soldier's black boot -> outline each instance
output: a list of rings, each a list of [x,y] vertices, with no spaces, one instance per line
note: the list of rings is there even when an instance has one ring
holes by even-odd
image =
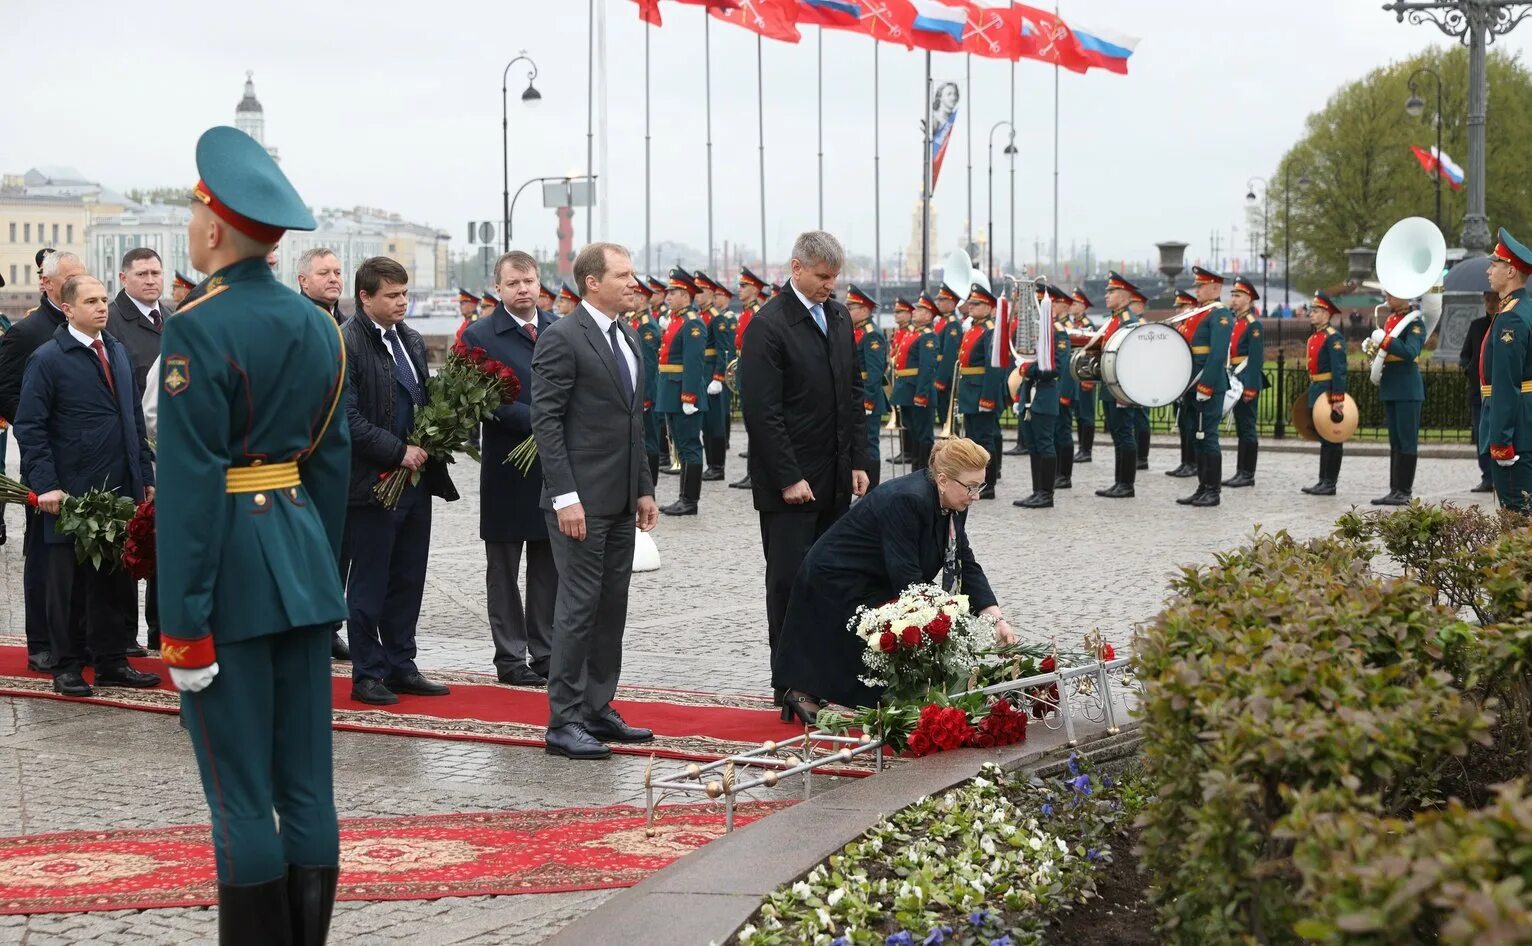
[[[1180,465],[1173,469],[1165,472],[1167,476],[1182,478],[1194,476],[1197,472],[1195,446],[1195,441],[1183,431],[1180,435],[1180,448],[1181,460]]]
[[[660,513],[673,516],[696,515],[698,511],[702,466],[694,464],[686,464],[682,467],[680,490],[680,494],[676,502],[660,509]]]
[[[1025,499],[1016,502],[1015,505],[1024,508],[1052,508],[1054,504],[1053,490],[1052,485],[1056,477],[1057,463],[1056,454],[1042,455],[1035,453],[1032,455],[1033,465],[1033,494]]]
[[[1371,505],[1399,505],[1393,501],[1398,491],[1398,468],[1399,454],[1391,449],[1389,456],[1389,490],[1384,496],[1371,501]]]
[[[913,445],[911,448],[910,463],[913,470],[922,470],[927,467],[931,450],[931,446],[927,445]]]
[[[658,484],[659,466],[660,457],[656,454],[646,457],[651,475],[651,484]]]
[[[708,437],[703,440],[706,465],[701,477],[702,481],[720,481],[724,479],[724,453],[726,448],[721,438]]]
[[[1313,486],[1303,488],[1303,492],[1313,495],[1332,496],[1336,494],[1336,482],[1339,470],[1340,445],[1321,441],[1319,481]]]
[[[1078,427],[1079,449],[1072,457],[1073,463],[1091,463],[1095,429],[1095,425],[1081,422]]]
[[[910,452],[907,432],[902,428],[897,429],[897,439],[899,447],[898,453],[894,456],[890,458],[889,462],[893,464],[902,464],[910,462],[909,458]]]
[[[1115,448],[1114,453],[1115,464],[1114,469],[1114,481],[1111,487],[1096,490],[1096,495],[1105,498],[1131,498],[1136,495],[1135,488],[1137,461],[1136,448]]]
[[[991,456],[986,466],[986,474],[985,483],[979,494],[979,499],[996,499],[995,485],[998,479],[999,454]]]
[[[1189,505],[1196,507],[1217,507],[1221,501],[1221,479],[1222,455],[1221,451],[1199,455],[1200,480],[1204,487],[1200,497],[1194,497]]]
[[[1073,452],[1067,444],[1058,449],[1056,456],[1058,473],[1054,481],[1054,490],[1072,489],[1072,468],[1075,461]]]
[[[287,888],[290,915],[292,922],[292,946],[324,946],[332,915],[338,876],[338,867],[299,867],[290,865],[288,869]]]
[[[729,484],[730,488],[743,489],[752,489],[752,481],[748,469],[744,476],[739,480]]]
[[[218,884],[218,908],[219,946],[293,946],[291,920],[286,876],[265,883],[238,885]]]
[[[1017,456],[1026,455],[1028,451],[1023,438],[1023,429],[1020,422],[1018,421],[1016,440],[1015,444],[1009,449],[1005,451],[1005,455]]]
[[[1136,470],[1148,470],[1148,458],[1150,443],[1150,432],[1146,429],[1136,429],[1135,434],[1137,447]]]
[[[1194,472],[1198,478],[1198,485],[1194,493],[1187,497],[1177,498],[1176,503],[1182,505],[1194,505],[1208,490],[1204,469],[1203,455],[1195,452],[1193,456],[1196,462]]]
[[[1398,489],[1397,497],[1399,501],[1397,505],[1407,505],[1412,501],[1413,493],[1413,484],[1415,477],[1418,455],[1400,455],[1399,460]]]
[[[1222,482],[1223,486],[1234,488],[1254,486],[1254,476],[1258,447],[1257,443],[1241,441],[1237,445],[1237,469],[1235,474]]]

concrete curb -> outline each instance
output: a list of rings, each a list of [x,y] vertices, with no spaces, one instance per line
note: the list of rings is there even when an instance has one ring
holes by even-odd
[[[585,946],[592,943],[620,943],[631,946],[722,943],[743,925],[773,889],[798,878],[891,813],[975,776],[985,763],[995,763],[1007,770],[1048,771],[1050,766],[1062,767],[1068,746],[1062,729],[1055,731],[1033,723],[1026,743],[997,750],[962,749],[901,764],[875,776],[850,782],[738,830],[686,856],[633,887],[615,895],[544,942],[546,946]],[[1107,734],[1102,724],[1077,724],[1078,750],[1102,766],[1135,753],[1138,741],[1135,723],[1118,734]]]

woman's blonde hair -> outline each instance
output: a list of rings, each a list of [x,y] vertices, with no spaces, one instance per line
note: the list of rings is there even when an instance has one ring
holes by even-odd
[[[990,452],[973,441],[965,438],[953,438],[937,441],[931,452],[927,468],[928,476],[933,479],[938,474],[946,475],[950,479],[956,479],[959,473],[964,471],[985,469],[990,459]]]

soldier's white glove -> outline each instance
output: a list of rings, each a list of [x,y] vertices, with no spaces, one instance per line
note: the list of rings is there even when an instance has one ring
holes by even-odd
[[[1519,455],[1503,460],[1496,460],[1497,465],[1504,467],[1510,467],[1515,465],[1519,460]]]
[[[683,404],[682,407],[683,414],[689,416],[697,413],[699,409],[696,405],[690,404]]]
[[[716,379],[710,382],[706,390],[708,395],[717,395],[722,393],[724,384]]]
[[[1371,339],[1374,345],[1380,345],[1385,337],[1384,331],[1380,328],[1372,330]]]
[[[1014,414],[1019,417],[1023,415],[1024,411],[1024,405],[1018,401],[1012,407]]]
[[[173,683],[179,691],[191,693],[199,692],[209,686],[219,671],[219,665],[215,662],[204,668],[192,669],[173,667],[168,668]]]

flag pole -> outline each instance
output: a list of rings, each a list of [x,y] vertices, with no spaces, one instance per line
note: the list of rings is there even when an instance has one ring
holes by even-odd
[[[970,255],[973,242],[972,224],[973,216],[973,177],[972,132],[973,124],[970,119],[965,135],[967,147],[967,216],[964,229],[964,253]],[[972,54],[968,52],[965,56],[965,94],[969,99],[967,105],[971,119],[973,113],[971,65],[972,61]]]
[[[758,34],[757,39],[758,116],[758,131],[759,149],[761,230],[760,273],[763,279],[767,278],[767,228],[766,205],[766,183],[764,149],[764,108],[763,85],[763,37]]]
[[[1054,87],[1054,148],[1053,199],[1052,222],[1053,226],[1051,264],[1052,276],[1057,279],[1059,246],[1058,227],[1059,195],[1059,94],[1060,74],[1059,65],[1055,62]],[[1059,16],[1059,6],[1056,2],[1055,7],[1056,20]]]
[[[1008,156],[1009,170],[1009,188],[1010,222],[1009,226],[1010,258],[1009,266],[1013,274],[1019,271],[1016,263],[1015,186],[1015,174],[1016,154],[1014,148]],[[1011,95],[1010,115],[1011,131],[1014,140],[1016,128],[1016,62],[1013,58],[1010,69],[1011,73],[1010,89]]]
[[[931,145],[934,130],[931,126],[932,79],[931,74],[931,51],[925,50],[925,94],[922,107],[924,135],[924,151],[921,205],[920,263],[921,267],[920,282],[922,292],[926,291],[929,268],[929,243],[932,164]]]
[[[645,22],[645,56],[645,121],[644,154],[645,178],[645,258],[646,270],[651,274],[655,272],[651,231],[651,111],[650,88],[650,36],[653,24]]]
[[[587,108],[587,168],[586,183],[588,200],[586,212],[587,245],[592,241],[594,205],[593,184],[594,156],[594,102],[595,0],[589,0],[588,7],[588,85]]]
[[[874,60],[874,106],[873,110],[874,140],[873,162],[874,166],[874,239],[875,247],[874,276],[875,298],[881,303],[881,238],[880,215],[880,106],[879,41],[873,38]]]
[[[824,29],[821,25],[818,30],[817,64],[818,160],[818,228],[822,230],[824,223],[823,121],[823,41]]]
[[[705,54],[706,148],[707,180],[707,232],[708,246],[707,253],[709,270],[716,273],[714,248],[713,213],[713,179],[711,109],[710,26],[711,13],[704,12]]]

